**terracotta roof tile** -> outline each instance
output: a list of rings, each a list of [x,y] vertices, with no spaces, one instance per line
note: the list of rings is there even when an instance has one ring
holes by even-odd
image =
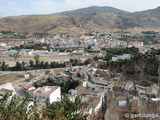
[[[126,84],[130,85],[134,83],[132,81],[128,81]]]

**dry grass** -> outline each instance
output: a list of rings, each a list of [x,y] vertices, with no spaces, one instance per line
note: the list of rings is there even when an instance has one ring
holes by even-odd
[[[39,59],[40,61],[49,62],[49,63],[54,61],[57,62],[62,62],[69,61],[70,58],[75,58],[80,59],[78,58],[80,57],[73,56],[75,57],[67,56],[63,56],[57,55],[59,56],[55,55],[54,56],[52,55],[41,55]],[[0,61],[5,61],[7,65],[8,64],[10,66],[14,66],[16,63],[16,61],[12,58],[8,56],[2,56],[4,57],[0,57]],[[16,60],[19,61],[21,63],[22,61],[26,61],[24,62],[29,63],[30,60],[36,61],[34,60],[34,56],[22,56]],[[88,58],[80,58],[82,61],[86,60]]]
[[[13,82],[21,79],[21,77],[17,76],[19,74],[15,73],[10,73],[12,74],[6,74],[0,75],[0,78],[1,82]]]

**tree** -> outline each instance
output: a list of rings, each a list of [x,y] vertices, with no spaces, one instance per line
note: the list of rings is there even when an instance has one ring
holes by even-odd
[[[39,60],[36,60],[36,64],[35,67],[38,68],[39,68],[40,64],[39,65]]]
[[[16,59],[20,57],[21,56],[17,53],[14,54],[10,56],[13,57],[15,61],[18,60]]]
[[[32,60],[30,60],[29,63],[30,63],[30,67],[34,67],[34,64]]]
[[[26,119],[34,120],[38,117],[35,111],[34,111],[36,106],[34,106],[29,109],[28,106],[30,102],[29,99],[30,96],[28,96],[25,98],[19,98],[19,97],[15,95],[12,97],[11,98],[11,93],[9,92],[10,93],[5,94],[1,100],[0,98],[0,119],[3,120],[28,120]]]
[[[2,71],[6,71],[8,69],[8,65],[6,65],[6,64],[3,60],[1,67]]]
[[[20,71],[22,70],[22,65],[23,64],[19,63],[19,61],[17,61],[15,66],[15,70]]]
[[[87,106],[87,103],[81,101],[81,97],[79,96],[76,97],[74,101],[72,101],[65,95],[63,99],[62,100],[51,104],[48,102],[47,101],[47,106],[46,110],[44,107],[43,111],[43,115],[50,118],[54,119],[58,120],[56,119],[71,120],[85,120],[88,115],[83,112],[83,108],[84,110]]]
[[[40,56],[41,55],[35,55],[34,58],[35,60],[39,60]]]
[[[85,60],[84,63],[85,65],[90,64],[91,61],[94,61],[90,58],[89,58]]]
[[[96,61],[98,61],[98,56],[96,56],[98,55],[94,56],[93,60]]]
[[[50,68],[50,66],[48,62],[45,62],[45,67],[46,69]]]
[[[23,68],[24,66],[25,68],[26,62],[23,61],[22,64]]]
[[[91,50],[92,46],[90,45],[88,45],[87,49],[90,50]]]
[[[51,62],[50,65],[51,68],[56,68],[56,62],[54,61],[55,62]]]
[[[64,84],[64,82],[60,85],[61,87],[61,92],[64,93],[69,93],[67,92],[71,89],[75,89],[79,84],[79,83],[80,82],[76,81],[67,80]]]
[[[71,57],[69,61],[73,64],[74,60],[73,57],[72,59]]]
[[[40,68],[44,68],[44,61],[41,61],[40,64]]]

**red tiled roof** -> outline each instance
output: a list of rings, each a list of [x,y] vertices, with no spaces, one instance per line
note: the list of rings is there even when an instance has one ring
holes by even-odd
[[[134,83],[132,81],[128,81],[126,84],[130,85]]]
[[[35,86],[32,85],[27,85],[23,87],[26,89],[28,89]]]
[[[63,69],[55,69],[54,71],[55,73],[59,73],[63,71]]]
[[[28,92],[33,93],[35,93],[33,92],[37,89],[32,89]]]
[[[47,69],[44,71],[52,71],[54,69]]]

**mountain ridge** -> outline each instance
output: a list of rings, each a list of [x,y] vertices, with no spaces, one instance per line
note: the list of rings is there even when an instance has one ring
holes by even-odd
[[[105,6],[99,7],[95,6],[91,6],[91,7],[84,8],[70,11],[66,11],[59,13],[43,15],[31,15],[13,16],[0,18],[0,31],[5,30],[9,30],[18,32],[20,31],[25,32],[25,31],[33,33],[36,32],[45,32],[50,33],[54,32],[69,33],[85,33],[91,31],[107,31],[107,30],[111,31],[118,30],[139,29],[154,29],[159,30],[160,26],[160,7],[153,9],[145,10],[147,11],[133,12],[133,13],[121,10],[116,8]]]

